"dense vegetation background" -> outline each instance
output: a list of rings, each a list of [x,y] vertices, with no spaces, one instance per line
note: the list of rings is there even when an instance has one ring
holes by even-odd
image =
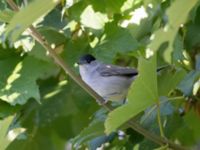
[[[100,146],[105,149],[119,150],[124,149],[144,150],[159,149],[197,149],[200,142],[200,46],[200,4],[198,0],[60,0],[0,0],[0,7],[0,124],[0,150],[47,150],[82,149],[88,148],[93,150]],[[93,97],[77,84],[79,78],[75,78],[76,82],[71,78],[78,74],[77,60],[84,53],[91,53],[104,62],[116,64],[123,66],[129,66],[138,68],[140,74],[130,88],[128,96],[128,103],[124,105],[113,104],[114,111],[108,112],[105,108],[98,105]],[[60,63],[60,59],[65,61],[64,69],[71,69],[76,73],[67,75]],[[119,127],[127,134],[120,140],[116,132]],[[170,66],[157,74],[156,67],[168,65]],[[125,123],[132,118],[137,123],[136,126]],[[28,26],[32,29],[27,30]],[[13,4],[18,6],[19,10]],[[58,56],[59,60],[55,61]]]

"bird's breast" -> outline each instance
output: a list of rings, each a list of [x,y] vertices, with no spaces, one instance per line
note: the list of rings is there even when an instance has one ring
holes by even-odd
[[[107,100],[111,100],[116,101],[125,99],[126,95],[128,91],[128,89],[132,81],[130,79],[126,79],[121,77],[114,77],[112,76],[108,77],[104,77],[100,76],[98,77],[88,77],[84,78],[85,82],[92,88],[100,95]]]
[[[118,76],[102,76],[96,71],[89,71],[88,73],[88,70],[80,69],[81,77],[83,81],[87,83],[90,87],[106,100],[110,100],[114,101],[123,100],[125,99],[129,88],[133,80],[134,79],[130,77]]]

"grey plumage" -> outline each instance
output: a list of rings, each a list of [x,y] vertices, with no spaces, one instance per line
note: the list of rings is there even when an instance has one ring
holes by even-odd
[[[121,67],[113,65],[109,65],[103,64],[101,66],[97,68],[97,71],[101,74],[99,75],[106,76],[118,76],[131,77],[137,75],[138,73],[136,69],[125,67]]]
[[[109,100],[114,101],[121,101],[125,100],[130,86],[132,82],[138,74],[138,72],[136,69],[132,68],[116,66],[116,65],[105,64],[95,59],[92,55],[88,54],[83,56],[79,59],[78,65],[79,63],[79,69],[82,80],[84,81],[95,91],[107,101]],[[168,66],[163,66],[158,68],[157,71],[159,71],[169,66],[167,65]]]
[[[115,101],[125,100],[130,86],[135,77],[138,73],[136,69],[124,67],[120,67],[118,66],[105,64],[97,60],[91,55],[86,55],[79,59],[79,69],[81,77],[84,81],[100,95],[107,101],[108,100]]]

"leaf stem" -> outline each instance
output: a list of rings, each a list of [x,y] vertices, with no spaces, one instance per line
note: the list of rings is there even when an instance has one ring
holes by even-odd
[[[176,97],[171,97],[167,99],[169,100],[180,100],[186,98],[183,96],[178,96]]]
[[[184,99],[186,97],[182,96],[178,96],[176,97],[170,97],[166,100],[160,102],[160,105],[165,103],[169,101],[178,100]],[[146,120],[157,107],[157,104],[153,105],[149,111],[148,110],[147,114],[141,122],[142,123]]]
[[[78,84],[89,94],[94,98],[104,107],[109,111],[113,111],[113,107],[107,103],[105,103],[105,100],[98,94],[85,83],[80,77],[76,75],[73,71],[64,61],[60,56],[56,54],[56,53],[51,47],[44,37],[31,25],[29,28],[30,34],[34,39],[38,42],[48,51],[50,56],[54,59],[55,63],[62,68],[65,72],[67,74]],[[185,150],[185,148],[172,142],[167,139],[156,135],[150,132],[143,128],[137,123],[132,121],[128,121],[127,124],[128,125],[136,131],[138,132],[144,136],[148,139],[160,145],[164,145],[168,144],[172,149],[179,150]],[[13,0],[7,0],[7,2],[14,11],[19,11],[19,9],[17,5],[15,4]]]
[[[160,105],[160,103],[158,99],[157,106],[157,119],[159,127],[161,137],[165,137],[163,128],[161,118]]]

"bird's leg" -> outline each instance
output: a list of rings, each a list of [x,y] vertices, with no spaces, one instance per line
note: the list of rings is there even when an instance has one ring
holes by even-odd
[[[102,104],[101,101],[97,100],[95,101],[100,105],[102,105],[103,103],[103,105],[108,103],[108,100],[103,97],[104,101],[105,100]]]
[[[127,100],[127,98],[125,98],[122,103],[122,104],[126,104]]]

